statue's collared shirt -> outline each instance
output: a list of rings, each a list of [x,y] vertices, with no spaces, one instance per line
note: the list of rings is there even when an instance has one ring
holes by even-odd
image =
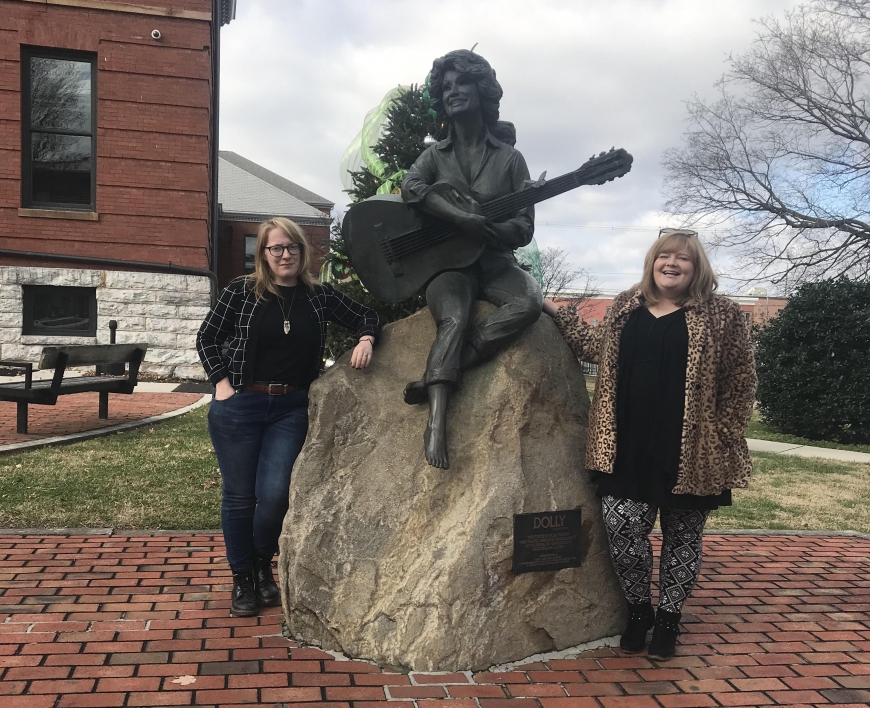
[[[528,168],[522,155],[519,151],[496,138],[487,130],[485,138],[485,149],[480,163],[474,170],[470,184],[464,175],[454,152],[452,135],[432,146],[422,153],[405,176],[402,185],[402,197],[406,203],[415,204],[423,201],[435,183],[446,180],[467,186],[467,190],[474,199],[482,204],[502,196],[524,189],[530,176]],[[528,244],[532,238],[534,230],[534,207],[529,207],[516,212],[504,222],[513,224],[517,232],[518,242],[513,248]]]

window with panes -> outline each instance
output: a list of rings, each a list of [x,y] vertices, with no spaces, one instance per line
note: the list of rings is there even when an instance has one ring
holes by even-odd
[[[23,48],[21,65],[22,89],[22,207],[95,211],[96,115],[96,57],[92,54],[33,48]]]

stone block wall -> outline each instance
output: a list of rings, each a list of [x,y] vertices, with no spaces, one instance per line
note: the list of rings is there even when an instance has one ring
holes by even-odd
[[[195,335],[210,306],[210,280],[206,277],[188,275],[96,270],[0,266],[0,358],[37,362],[44,345],[109,343],[110,330],[107,323],[114,318],[118,323],[116,343],[144,342],[150,345],[141,371],[152,375],[204,380],[205,376],[195,349]],[[97,337],[64,337],[40,335],[22,335],[23,306],[22,285],[39,285],[96,287],[97,309]]]

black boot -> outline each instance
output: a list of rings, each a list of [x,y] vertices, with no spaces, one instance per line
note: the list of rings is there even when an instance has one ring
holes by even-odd
[[[647,602],[638,604],[629,603],[629,613],[626,628],[620,639],[620,648],[627,653],[636,653],[641,652],[646,644],[647,632],[654,626],[655,616],[651,603]]]
[[[251,571],[245,572],[233,573],[233,586],[230,612],[231,616],[240,617],[254,616],[258,614],[258,604],[254,588],[254,577]]]
[[[656,614],[654,629],[648,652],[648,657],[662,661],[670,659],[674,656],[677,638],[679,634],[680,612],[669,612],[659,608]]]
[[[280,605],[280,595],[278,587],[274,580],[272,572],[271,557],[256,556],[254,560],[254,582],[257,600],[261,606],[275,606]]]

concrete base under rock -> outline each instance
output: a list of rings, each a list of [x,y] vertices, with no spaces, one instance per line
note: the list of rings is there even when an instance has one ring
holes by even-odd
[[[482,669],[542,652],[555,651],[616,634],[624,627],[624,601],[611,566],[599,502],[583,466],[588,397],[581,369],[548,316],[544,316],[497,358],[467,373],[450,406],[448,472],[427,466],[422,452],[427,406],[405,406],[401,395],[404,384],[421,376],[435,329],[427,310],[386,327],[372,367],[360,372],[349,367],[347,354],[311,388],[310,436],[293,472],[289,508],[281,538],[279,567],[285,616],[290,633],[297,639],[385,665],[416,670]],[[577,508],[583,512],[583,560],[580,568],[515,575],[511,572],[513,514]]]

